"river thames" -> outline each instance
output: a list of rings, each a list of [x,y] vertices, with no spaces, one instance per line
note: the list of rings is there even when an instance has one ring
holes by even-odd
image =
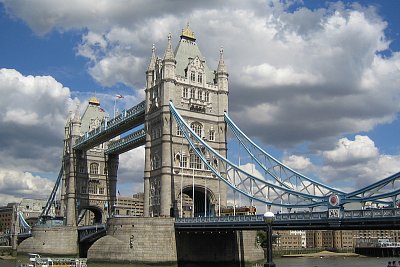
[[[277,267],[345,267],[349,266],[354,267],[386,267],[389,260],[398,262],[400,258],[383,258],[361,257],[351,257],[345,258],[341,257],[319,258],[276,258],[274,261]],[[237,264],[236,265],[230,264],[196,264],[192,263],[188,264],[158,265],[153,264],[151,265],[131,263],[122,264],[118,263],[89,263],[88,267],[107,267],[111,266],[120,267],[188,267],[262,267],[263,263],[246,263],[245,265]],[[17,260],[0,260],[0,267],[14,267],[28,262],[28,257],[22,256],[18,256]],[[398,263],[397,266],[400,266]]]

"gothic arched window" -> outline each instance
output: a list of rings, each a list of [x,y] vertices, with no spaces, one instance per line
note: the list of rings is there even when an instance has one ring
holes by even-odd
[[[201,124],[198,122],[193,122],[191,125],[191,129],[200,137],[202,137],[202,124]]]
[[[153,158],[153,163],[152,161],[153,165],[152,163],[153,170],[157,169],[161,167],[161,161],[159,156],[157,155],[156,154]]]
[[[99,174],[99,164],[97,163],[91,163],[90,166],[90,174]]]

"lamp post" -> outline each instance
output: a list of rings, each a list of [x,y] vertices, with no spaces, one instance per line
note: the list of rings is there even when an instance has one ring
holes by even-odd
[[[264,267],[274,267],[276,266],[274,262],[273,264],[272,257],[272,224],[274,220],[275,216],[272,212],[269,211],[264,214],[264,221],[267,225],[267,239],[268,237],[267,257],[265,264],[264,262]]]

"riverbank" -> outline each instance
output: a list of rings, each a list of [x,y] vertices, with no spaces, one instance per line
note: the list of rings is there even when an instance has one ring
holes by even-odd
[[[326,251],[321,251],[321,252],[302,254],[289,254],[283,255],[280,257],[291,258],[299,257],[318,258],[337,257],[360,257],[360,255],[355,253],[349,252],[334,252]]]
[[[0,258],[2,260],[15,260],[16,258],[16,257],[9,255],[1,255]]]

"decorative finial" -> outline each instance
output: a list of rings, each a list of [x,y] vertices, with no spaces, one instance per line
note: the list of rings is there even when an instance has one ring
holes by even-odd
[[[226,73],[226,67],[224,63],[223,53],[224,49],[223,51],[223,46],[221,46],[220,49],[220,57],[218,65],[217,70],[219,73]]]
[[[187,22],[187,25],[185,29],[182,29],[181,39],[187,39],[193,41],[197,40],[196,39],[194,33],[190,28],[189,26],[189,22]]]
[[[147,71],[151,71],[155,69],[156,60],[155,51],[155,44],[153,44],[152,47],[152,52],[150,62],[148,66],[148,67]]]
[[[172,37],[172,35],[170,32],[168,35],[168,42],[167,47],[165,51],[164,58],[164,60],[173,60],[174,58],[174,53],[172,47],[171,41]]]

